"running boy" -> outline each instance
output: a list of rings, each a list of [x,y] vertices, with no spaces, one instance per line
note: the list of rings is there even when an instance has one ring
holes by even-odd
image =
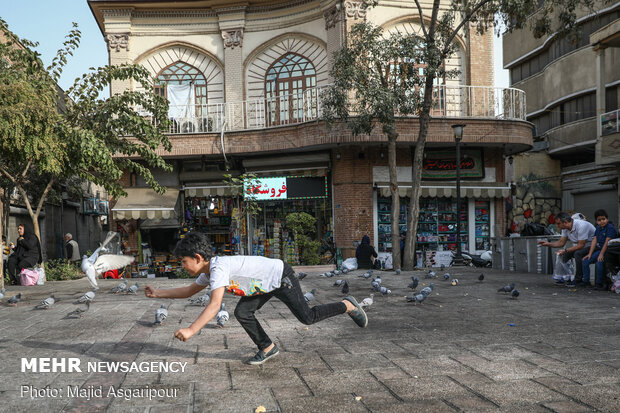
[[[617,237],[617,230],[608,220],[608,216],[605,210],[599,208],[594,214],[597,224],[595,231],[594,238],[588,254],[582,259],[583,281],[589,283],[590,275],[590,264],[595,263],[596,273],[595,285],[596,289],[603,290],[605,289],[604,285],[605,273],[604,257],[608,247],[609,240]]]
[[[216,316],[220,308],[225,291],[241,296],[234,313],[236,318],[259,349],[254,357],[246,361],[247,364],[258,365],[279,353],[278,346],[272,342],[255,317],[255,312],[274,296],[284,302],[300,322],[309,325],[339,314],[348,313],[358,326],[363,328],[367,326],[367,317],[364,311],[352,296],[347,296],[340,302],[318,305],[310,308],[305,300],[298,280],[292,268],[281,260],[255,256],[232,256],[212,257],[210,245],[203,234],[198,232],[191,232],[177,243],[174,254],[182,258],[182,266],[192,277],[200,274],[194,283],[188,286],[169,289],[157,289],[147,285],[145,289],[145,296],[153,298],[187,298],[197,293],[210,284],[212,299],[197,319],[188,328],[182,328],[175,332],[175,337],[182,341],[187,341]]]

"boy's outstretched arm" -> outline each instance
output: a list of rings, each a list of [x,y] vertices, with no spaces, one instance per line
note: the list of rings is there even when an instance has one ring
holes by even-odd
[[[188,286],[169,289],[156,289],[152,286],[148,285],[145,288],[145,295],[150,298],[186,298],[190,297],[203,289],[207,286],[200,286],[194,282]]]
[[[175,338],[176,338],[182,341],[186,341],[198,332],[203,327],[216,316],[220,309],[225,289],[224,285],[221,287],[217,288],[211,292],[211,299],[209,303],[197,319],[187,328],[178,329],[175,333]]]

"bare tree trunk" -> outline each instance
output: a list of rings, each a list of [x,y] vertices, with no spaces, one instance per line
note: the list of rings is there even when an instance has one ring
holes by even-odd
[[[392,253],[393,268],[400,271],[401,265],[400,240],[399,233],[400,197],[399,196],[396,165],[396,141],[399,135],[392,129],[387,132],[388,138],[388,158],[390,185],[391,197],[392,197],[391,220],[391,231]]]
[[[4,288],[4,247],[3,244],[0,250],[0,289]],[[4,195],[3,193],[1,197],[0,195],[0,234],[3,234],[3,230],[4,226],[3,225],[2,218],[4,215],[4,205],[3,201]],[[0,187],[0,191],[2,190]]]

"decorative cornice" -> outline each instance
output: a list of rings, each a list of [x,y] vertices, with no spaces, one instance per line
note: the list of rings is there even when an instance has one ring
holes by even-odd
[[[363,2],[361,1],[348,0],[344,2],[346,16],[349,18],[359,20],[364,20],[366,16],[366,8]]]
[[[243,35],[243,29],[235,29],[231,30],[222,30],[221,34],[224,41],[224,48],[230,47],[231,48],[238,47],[242,47]]]
[[[338,3],[332,7],[324,12],[323,16],[325,20],[325,26],[326,30],[335,27],[336,24],[342,20],[342,4]]]
[[[102,15],[106,18],[115,17],[130,17],[132,14],[132,9],[126,8],[122,8],[124,9],[105,9],[101,10]]]
[[[132,17],[137,18],[183,18],[187,17],[192,18],[212,18],[218,16],[214,11],[205,9],[198,9],[196,10],[164,10],[142,11],[133,11]]]
[[[118,53],[122,49],[129,51],[129,33],[106,33],[105,38],[108,45],[108,50],[111,52],[114,48]]]

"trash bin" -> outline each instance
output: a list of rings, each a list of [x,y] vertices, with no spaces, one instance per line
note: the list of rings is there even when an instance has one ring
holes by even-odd
[[[502,237],[492,239],[493,263],[493,268],[505,270],[531,273],[548,274],[552,274],[554,265],[553,254],[557,249],[554,248],[539,246],[538,241],[555,241],[559,239],[559,235],[551,236]]]

